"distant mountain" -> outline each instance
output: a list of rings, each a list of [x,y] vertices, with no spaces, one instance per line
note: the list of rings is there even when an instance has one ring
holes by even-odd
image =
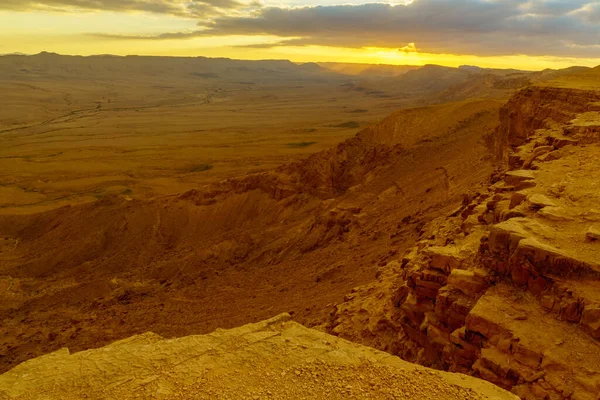
[[[342,74],[367,78],[372,77],[393,77],[402,75],[410,71],[421,68],[420,66],[400,65],[372,64],[349,63],[321,62],[317,64],[321,66],[321,67],[329,69]]]
[[[11,55],[0,56],[0,73],[8,77],[18,77],[25,73],[32,77],[64,77],[66,73],[71,78],[111,79],[116,74],[134,72],[139,79],[165,74],[176,77],[188,78],[192,76],[202,79],[208,78],[219,79],[230,82],[235,80],[256,83],[262,83],[286,81],[313,81],[347,80],[346,76],[322,67],[315,63],[297,64],[287,60],[240,60],[225,58],[187,57],[118,56],[104,54],[91,56],[66,56],[48,52],[42,52],[33,56]]]
[[[475,66],[462,66],[455,68],[436,65],[427,65],[408,72],[402,75],[362,84],[362,91],[389,94],[415,99],[415,104],[420,104],[416,98],[420,98],[421,104],[431,104],[477,98],[508,98],[516,90],[536,83],[561,79],[568,79],[572,76],[589,73],[590,69],[585,67],[574,67],[558,70],[530,71],[524,71],[513,69],[500,69],[482,68]]]

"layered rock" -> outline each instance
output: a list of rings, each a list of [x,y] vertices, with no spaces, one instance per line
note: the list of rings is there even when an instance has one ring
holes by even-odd
[[[526,89],[518,94],[502,109],[495,144],[498,158],[504,161],[503,168],[493,175],[491,185],[465,197],[463,205],[449,216],[439,219],[425,228],[425,239],[403,257],[400,269],[395,265],[388,267],[389,281],[382,283],[391,289],[381,296],[380,316],[389,322],[378,326],[396,327],[396,332],[385,329],[385,347],[405,359],[441,369],[466,373],[486,379],[526,399],[560,399],[597,400],[600,388],[600,244],[595,234],[600,216],[597,206],[600,201],[600,167],[596,161],[600,155],[600,92],[545,87]],[[347,322],[352,309],[360,309],[361,298],[356,297],[337,307],[330,326],[335,333],[361,340]],[[378,344],[370,338],[378,336],[376,327],[367,333],[369,343]],[[369,315],[377,316],[373,304]]]

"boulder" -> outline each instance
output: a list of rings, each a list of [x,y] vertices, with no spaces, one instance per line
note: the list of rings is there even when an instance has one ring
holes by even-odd
[[[547,197],[541,194],[533,194],[528,197],[528,201],[531,205],[533,207],[539,209],[546,207],[555,207],[556,203]]]
[[[581,320],[581,324],[584,328],[590,335],[596,339],[600,339],[600,306],[596,305],[592,306],[586,306],[583,311]]]
[[[587,239],[592,241],[596,241],[600,240],[600,229],[599,229],[595,227],[590,227],[586,233],[586,237]]]
[[[510,209],[512,209],[520,205],[527,197],[526,193],[520,192],[514,192],[511,197],[509,208]]]

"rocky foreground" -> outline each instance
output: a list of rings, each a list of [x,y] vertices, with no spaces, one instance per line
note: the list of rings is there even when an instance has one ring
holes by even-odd
[[[567,88],[535,87],[519,92],[500,112],[500,124],[495,139],[497,156],[504,166],[493,176],[489,187],[467,195],[461,207],[445,217],[434,220],[421,231],[421,241],[400,260],[392,262],[381,268],[378,282],[357,288],[335,309],[329,329],[335,334],[397,354],[404,359],[441,369],[461,372],[485,379],[511,391],[524,399],[549,399],[598,400],[600,396],[600,166],[600,92]]]
[[[0,371],[8,371],[0,380],[5,396],[80,398],[85,395],[106,398],[150,397],[299,398],[471,398],[479,394],[451,386],[453,374],[431,373],[393,358],[289,323],[278,320],[224,332],[171,340],[148,334],[69,356],[63,346],[78,352],[151,330],[165,337],[182,337],[261,320],[288,310],[300,322],[325,328],[328,332],[423,365],[482,378],[526,400],[599,400],[600,389],[600,83],[599,68],[563,79],[560,83],[521,90],[497,114],[500,103],[474,100],[434,107],[402,110],[333,149],[313,155],[307,160],[176,195],[142,201],[115,198],[30,216],[5,216],[0,226]]]
[[[79,399],[83,398],[104,399],[132,399],[136,398],[177,399],[333,399],[341,398],[382,399],[514,400],[515,396],[484,381],[462,375],[435,371],[406,362],[388,354],[309,329],[292,321],[287,313],[269,320],[229,330],[219,330],[211,334],[168,340],[152,333],[131,337],[100,349],[71,354],[65,349],[26,362],[0,377],[0,399]]]

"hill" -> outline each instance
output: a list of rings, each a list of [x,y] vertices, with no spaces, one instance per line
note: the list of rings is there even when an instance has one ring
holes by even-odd
[[[399,65],[373,64],[349,63],[321,62],[317,64],[324,68],[326,68],[342,74],[364,78],[372,78],[393,77],[401,75],[413,70],[419,69],[419,66]]]

